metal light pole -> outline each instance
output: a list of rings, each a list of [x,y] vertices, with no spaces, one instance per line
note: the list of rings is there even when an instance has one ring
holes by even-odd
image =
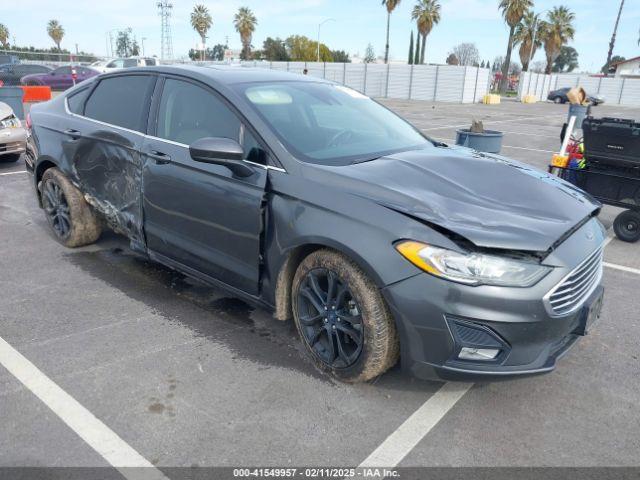
[[[146,37],[141,37],[141,43],[142,55],[144,58],[145,54],[144,41],[148,38]]]
[[[317,62],[320,62],[320,30],[322,25],[330,21],[335,21],[335,19],[333,18],[328,18],[321,22],[318,26],[317,46]]]

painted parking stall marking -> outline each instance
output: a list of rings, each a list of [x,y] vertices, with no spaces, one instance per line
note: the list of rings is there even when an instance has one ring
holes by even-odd
[[[396,467],[404,458],[429,432],[463,396],[473,385],[472,383],[454,383],[450,382],[445,384],[418,409],[360,464],[358,468],[373,467]]]
[[[120,471],[123,476],[130,480],[169,480],[161,472],[84,407],[42,372],[33,364],[4,340],[0,336],[0,364],[4,367],[62,420],[79,436],[111,465]]]
[[[22,170],[20,171],[6,172],[0,173],[0,176],[14,175],[15,174],[27,173],[26,170]]]

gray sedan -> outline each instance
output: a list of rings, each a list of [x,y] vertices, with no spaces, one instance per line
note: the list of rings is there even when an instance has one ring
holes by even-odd
[[[32,171],[37,195],[57,241],[70,248],[95,243],[105,225],[128,237],[132,248],[149,258],[274,312],[277,319],[294,321],[306,350],[319,369],[345,382],[367,381],[383,373],[400,359],[403,368],[421,378],[492,379],[548,372],[598,318],[602,301],[602,252],[605,232],[597,217],[601,204],[568,183],[505,157],[484,154],[432,140],[375,101],[350,88],[305,76],[255,69],[172,66],[125,70],[91,79],[49,102],[32,107],[31,116],[38,156]]]

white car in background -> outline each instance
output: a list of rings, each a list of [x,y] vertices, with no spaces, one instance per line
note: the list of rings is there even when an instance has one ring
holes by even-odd
[[[16,116],[12,108],[6,103],[0,102],[0,162],[12,162],[16,161],[20,158],[21,154],[25,152],[27,140],[27,132],[22,123]]]
[[[99,70],[103,73],[107,73],[113,71],[125,68],[141,67],[148,66],[154,66],[158,65],[157,59],[152,57],[130,57],[126,58],[118,58],[108,61],[95,62],[91,66]]]

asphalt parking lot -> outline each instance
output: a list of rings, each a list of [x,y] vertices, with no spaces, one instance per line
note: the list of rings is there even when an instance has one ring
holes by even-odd
[[[144,465],[144,460],[157,467],[230,466],[355,466],[387,459],[386,466],[545,467],[640,466],[640,353],[640,245],[611,240],[605,252],[605,308],[597,327],[561,360],[552,374],[493,384],[446,384],[409,379],[397,368],[367,385],[343,385],[318,374],[302,350],[293,325],[276,321],[267,313],[130,253],[123,238],[105,233],[97,244],[71,251],[54,242],[22,164],[0,164],[0,359],[19,353],[15,366],[27,376],[34,365],[42,381],[31,384],[0,367],[0,401],[3,427],[0,431],[0,466],[109,466],[110,459],[125,465]],[[451,105],[384,100],[387,105],[437,140],[453,141],[456,128],[467,127],[473,118],[484,121],[485,128],[505,131],[503,154],[543,169],[559,143],[559,131],[568,106],[547,104]],[[593,110],[595,115],[640,118],[640,110],[606,105]],[[609,228],[618,209],[605,206],[600,219]],[[79,404],[70,410],[54,403],[64,393]],[[52,392],[47,381],[55,383],[62,393]]]

